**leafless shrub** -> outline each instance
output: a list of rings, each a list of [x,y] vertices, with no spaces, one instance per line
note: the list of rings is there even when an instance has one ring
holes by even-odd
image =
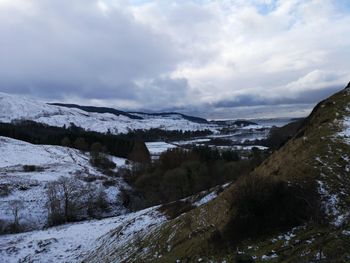
[[[77,220],[81,211],[84,207],[84,197],[86,194],[86,190],[83,184],[79,180],[72,178],[65,177],[61,177],[58,181],[53,182],[48,185],[47,190],[48,204],[47,204],[49,216],[49,224],[54,225],[59,224],[64,222],[68,222]]]
[[[102,188],[98,187],[99,188],[94,187],[90,184],[86,185],[76,178],[62,177],[58,181],[50,183],[47,188],[47,204],[49,225],[56,225],[68,222],[76,221],[86,217],[92,217],[97,218],[101,217],[104,212],[108,211],[109,205],[106,195]]]
[[[21,231],[20,220],[20,210],[23,209],[24,205],[23,206],[23,201],[19,200],[11,200],[9,203],[9,209],[10,209],[13,216],[13,222],[14,223],[10,224],[10,231],[13,233],[19,232]]]
[[[0,184],[0,197],[5,197],[9,195],[11,191],[10,187],[6,184],[2,184],[1,186]]]

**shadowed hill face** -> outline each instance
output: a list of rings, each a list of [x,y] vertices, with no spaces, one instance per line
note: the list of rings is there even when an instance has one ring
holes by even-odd
[[[142,118],[128,113],[123,111],[118,110],[111,108],[103,107],[85,106],[78,105],[74,104],[54,103],[52,103],[48,105],[53,105],[65,107],[70,108],[75,108],[80,109],[87,112],[104,113],[110,113],[116,115],[116,116],[123,115],[130,118],[131,119],[142,119]]]
[[[239,181],[226,190],[217,198],[208,204],[193,210],[155,229],[137,243],[116,248],[111,245],[95,251],[88,257],[87,262],[98,262],[98,260],[117,261],[122,258],[124,262],[132,262],[136,259],[142,262],[189,262],[206,261],[221,262],[225,260],[232,262],[236,257],[236,249],[260,262],[309,262],[320,259],[328,259],[334,262],[345,262],[350,259],[350,160],[350,145],[345,137],[349,132],[346,121],[350,114],[350,84],[345,89],[318,104],[294,137],[274,153],[243,182]],[[243,202],[253,198],[253,205],[247,216],[259,214],[254,207],[258,198],[258,210],[264,204],[268,215],[272,210],[275,217],[296,214],[300,212],[295,199],[302,199],[302,211],[309,208],[311,212],[299,221],[292,222],[288,230],[284,224],[273,224],[262,235],[252,236],[240,236],[237,228],[231,226],[246,211],[239,204],[243,192]],[[219,247],[214,242],[218,240],[224,242],[223,236],[240,237],[233,245]],[[259,193],[253,196],[243,189],[247,184],[252,193],[258,189]],[[261,198],[268,201],[261,203]],[[253,182],[258,185],[252,187]],[[280,191],[283,187],[287,191]],[[280,202],[275,200],[281,198]]]

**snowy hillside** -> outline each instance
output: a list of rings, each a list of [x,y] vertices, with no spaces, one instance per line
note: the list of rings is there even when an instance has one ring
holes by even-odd
[[[9,235],[0,237],[0,259],[4,262],[10,263],[15,262],[38,262],[42,263],[57,262],[80,262],[93,251],[107,242],[113,244],[114,248],[122,246],[129,243],[133,243],[137,238],[138,235],[145,235],[153,228],[167,220],[155,207],[149,209],[117,217],[100,220],[96,220],[56,227],[46,230],[13,235]]]
[[[79,183],[86,186],[103,191],[115,214],[125,212],[125,210],[118,200],[118,196],[121,187],[128,187],[121,178],[113,178],[113,184],[109,184],[108,187],[104,187],[103,182],[112,180],[90,165],[89,160],[89,155],[80,152],[80,151],[68,148],[56,146],[36,145],[4,137],[0,137],[0,219],[3,223],[2,227],[7,224],[13,221],[13,209],[11,205],[15,200],[21,202],[21,207],[19,210],[19,217],[20,223],[25,229],[36,229],[41,228],[47,224],[47,210],[46,206],[47,200],[47,186],[50,182],[54,182],[61,179],[62,177],[73,178]],[[122,165],[125,160],[118,158],[112,158],[117,164]]]
[[[190,121],[179,115],[141,115],[142,119],[133,119],[123,115],[117,115],[109,113],[100,113],[88,112],[78,109],[45,104],[31,99],[17,96],[0,93],[0,122],[9,122],[17,120],[30,120],[54,126],[63,127],[64,125],[68,126],[72,123],[87,130],[105,133],[109,130],[113,133],[126,133],[130,130],[142,129],[147,130],[153,128],[158,128],[166,130],[188,130],[192,131],[210,129],[216,131],[217,125],[211,124],[202,124]]]
[[[165,215],[159,211],[161,206],[157,206],[143,210],[123,215],[100,220],[95,220],[63,225],[45,230],[35,231],[25,233],[0,236],[0,258],[8,263],[15,262],[76,262],[107,262],[109,256],[118,257],[117,262],[123,262],[134,253],[132,246],[137,244],[144,237],[168,221]],[[198,195],[187,198],[195,207],[204,205],[216,197],[218,188],[214,190],[208,191],[204,191]],[[118,251],[118,255],[114,255],[112,251]],[[162,255],[155,255],[155,258],[160,258]]]

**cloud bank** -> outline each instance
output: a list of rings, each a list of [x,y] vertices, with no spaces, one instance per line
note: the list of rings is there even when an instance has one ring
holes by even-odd
[[[205,0],[175,1],[77,0],[73,1],[63,0],[0,0],[0,91],[34,96],[49,101],[64,101],[77,103],[112,106],[117,108],[162,110],[167,109],[179,109],[186,112],[196,112],[209,117],[232,116],[239,107],[286,106],[310,108],[314,103],[342,87],[350,80],[350,6],[346,0],[333,1],[329,0],[227,0],[217,1]]]

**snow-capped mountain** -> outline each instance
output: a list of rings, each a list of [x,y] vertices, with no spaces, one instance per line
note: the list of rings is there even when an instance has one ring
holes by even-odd
[[[175,113],[169,114],[145,114],[139,113],[134,115],[138,118],[134,118],[129,114],[114,114],[109,112],[99,113],[100,112],[87,111],[77,108],[64,106],[60,106],[43,103],[29,98],[0,93],[0,122],[10,122],[18,120],[31,120],[37,122],[59,127],[68,126],[72,123],[79,127],[92,131],[104,133],[109,131],[115,134],[122,133],[126,133],[130,130],[159,128],[165,130],[187,130],[192,131],[209,129],[215,131],[218,126],[214,124],[202,123],[196,122],[187,116]]]

